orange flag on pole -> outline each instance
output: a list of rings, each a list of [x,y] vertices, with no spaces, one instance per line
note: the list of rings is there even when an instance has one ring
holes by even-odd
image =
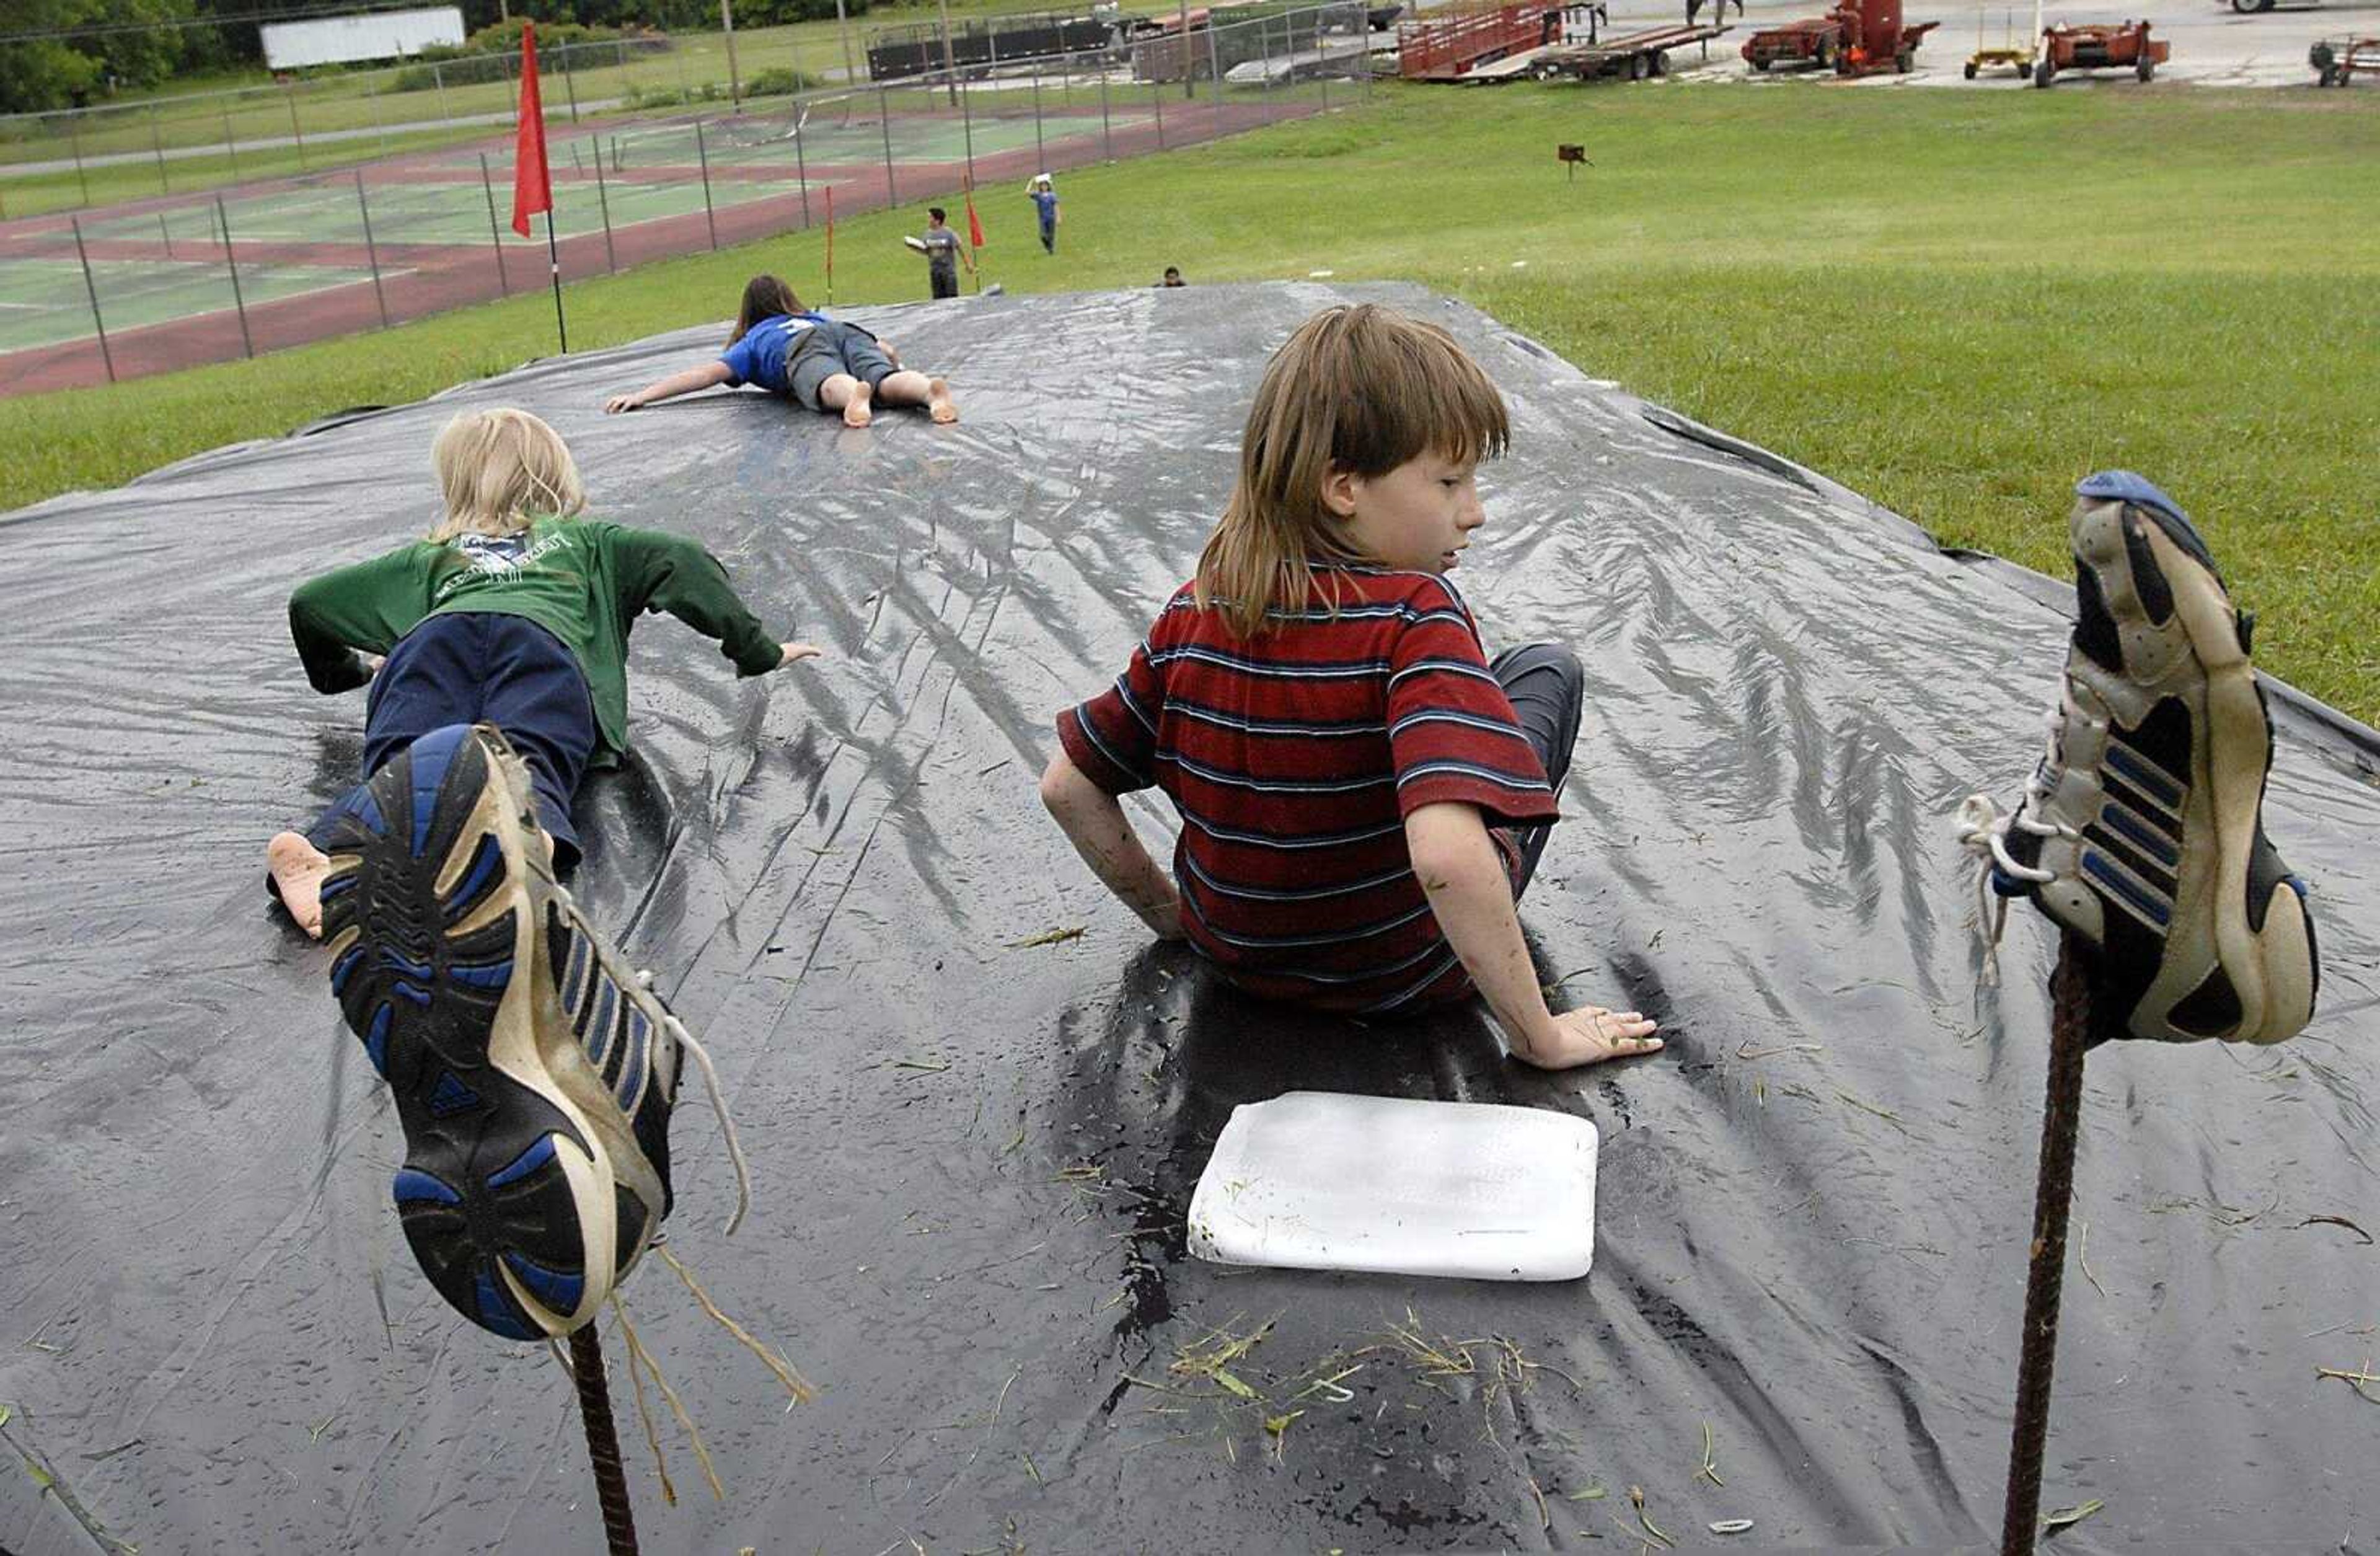
[[[523,22],[518,126],[516,135],[513,227],[521,237],[530,236],[530,215],[541,212],[551,214],[553,207],[532,23]]]
[[[986,246],[986,237],[972,199],[971,182],[965,189],[965,201],[970,237],[970,244],[973,249],[979,249]]]

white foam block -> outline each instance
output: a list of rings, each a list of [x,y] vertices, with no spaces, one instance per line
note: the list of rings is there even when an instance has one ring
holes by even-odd
[[[1597,1134],[1591,1122],[1566,1113],[1506,1106],[1296,1092],[1235,1108],[1197,1185],[1189,1211],[1189,1247],[1196,1257],[1224,1263],[1501,1280],[1560,1281],[1584,1277],[1591,1268]]]

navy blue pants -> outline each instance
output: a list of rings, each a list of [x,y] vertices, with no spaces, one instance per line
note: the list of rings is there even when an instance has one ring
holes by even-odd
[[[1496,657],[1489,668],[1513,707],[1524,735],[1543,765],[1558,799],[1570,767],[1583,711],[1584,671],[1573,651],[1557,643],[1536,643],[1509,649]],[[1512,881],[1516,901],[1532,878],[1553,829],[1550,823],[1502,828],[1517,851]]]
[[[427,617],[394,647],[368,692],[363,772],[365,782],[419,737],[440,727],[485,722],[496,725],[525,761],[532,779],[540,822],[553,840],[555,870],[566,875],[577,864],[580,852],[570,805],[596,742],[594,712],[584,675],[572,653],[547,630],[524,617],[496,613],[461,613]],[[325,810],[306,833],[320,848],[331,824],[365,793],[361,784]]]

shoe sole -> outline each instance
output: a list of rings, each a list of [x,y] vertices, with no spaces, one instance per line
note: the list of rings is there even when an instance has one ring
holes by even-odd
[[[411,752],[376,777],[352,869],[338,857],[323,895],[332,985],[346,1020],[395,1096],[407,1154],[391,1186],[411,1250],[443,1296],[483,1329],[528,1341],[568,1332],[589,1320],[614,1283],[615,1237],[623,1209],[603,1132],[589,1121],[584,1059],[562,1020],[541,932],[554,893],[529,852],[535,819],[492,771],[496,758],[475,733],[457,742],[442,772],[419,772]]]
[[[2275,1043],[2297,1032],[2312,1015],[2312,934],[2297,892],[2277,887],[2268,902],[2261,932],[2249,923],[2249,874],[2270,753],[2270,728],[2248,653],[2241,645],[2235,609],[2205,558],[2204,543],[2180,520],[2151,504],[2107,501],[2078,519],[2072,538],[2076,554],[2095,568],[2117,621],[2148,619],[2127,558],[2122,518],[2128,509],[2143,519],[2142,534],[2205,679],[2206,783],[2217,842],[2211,906],[2216,953],[2238,996],[2241,1018],[2224,1039]],[[2192,993],[2205,973],[2162,971],[2136,1006],[2161,1036],[2168,1013]],[[2180,920],[2187,906],[2177,900],[2174,918]]]

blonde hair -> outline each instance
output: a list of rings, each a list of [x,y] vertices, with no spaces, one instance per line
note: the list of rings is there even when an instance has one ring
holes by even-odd
[[[1266,629],[1268,610],[1302,611],[1314,591],[1315,565],[1370,563],[1323,502],[1323,481],[1334,468],[1374,480],[1427,452],[1462,464],[1502,454],[1509,443],[1509,420],[1502,398],[1482,370],[1444,330],[1372,304],[1331,308],[1306,321],[1269,359],[1244,431],[1239,476],[1222,518],[1201,552],[1194,590],[1196,603],[1220,609],[1233,635],[1253,638]]]
[[[427,537],[440,542],[465,534],[504,535],[527,529],[536,517],[573,517],[584,508],[584,490],[570,453],[558,433],[540,418],[520,409],[504,408],[468,412],[452,419],[434,440],[431,459],[448,511]]]

